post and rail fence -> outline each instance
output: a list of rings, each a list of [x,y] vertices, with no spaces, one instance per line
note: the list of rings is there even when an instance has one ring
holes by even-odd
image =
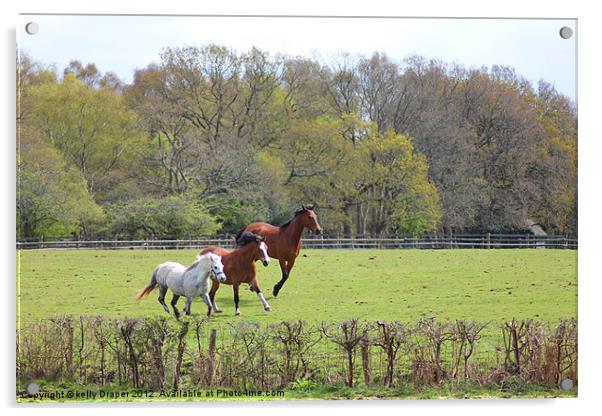
[[[405,248],[426,249],[460,249],[464,248],[485,249],[523,248],[578,249],[578,238],[567,236],[537,236],[525,234],[480,234],[429,235],[415,236],[392,236],[388,237],[309,235],[304,236],[302,243],[304,248],[321,249],[363,249],[367,248],[384,249],[401,249]],[[64,239],[42,239],[17,241],[16,248],[21,249],[194,249],[210,245],[231,248],[235,246],[233,236],[221,235],[216,237],[177,239],[141,239],[135,240],[105,239],[86,240]]]

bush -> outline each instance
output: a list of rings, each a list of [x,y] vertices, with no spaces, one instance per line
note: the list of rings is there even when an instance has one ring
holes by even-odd
[[[121,204],[112,205],[109,210],[109,231],[114,237],[141,238],[182,238],[192,236],[212,235],[218,231],[220,227],[215,218],[209,214],[201,204],[193,199],[181,196],[170,196],[162,198],[145,197]]]
[[[301,321],[287,321],[276,324],[263,325],[244,321],[218,328],[210,328],[204,320],[182,322],[172,319],[111,319],[99,317],[83,318],[65,316],[32,323],[17,332],[17,379],[23,381],[41,379],[56,382],[73,381],[101,386],[113,383],[138,388],[146,386],[155,390],[173,387],[284,388],[300,391],[311,391],[318,386],[346,386],[352,394],[351,388],[380,386],[388,391],[406,391],[410,386],[427,391],[432,387],[456,390],[478,385],[517,395],[538,387],[555,388],[557,384],[535,376],[536,369],[548,366],[558,369],[553,380],[569,378],[577,384],[577,326],[574,320],[563,321],[555,328],[514,320],[521,335],[528,326],[542,336],[542,345],[553,344],[562,348],[554,361],[550,361],[527,343],[519,351],[521,368],[507,361],[514,354],[513,343],[507,343],[509,325],[502,326],[502,334],[488,344],[480,345],[477,334],[485,325],[471,322],[423,320],[415,324],[379,321],[375,323],[353,320],[335,324],[313,324]],[[364,342],[374,348],[368,349],[371,359],[358,359]],[[361,370],[371,372],[369,379],[353,376]],[[473,358],[472,348],[481,356]]]

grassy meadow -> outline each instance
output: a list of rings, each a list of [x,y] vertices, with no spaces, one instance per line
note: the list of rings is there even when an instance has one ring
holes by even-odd
[[[502,322],[513,317],[555,323],[561,318],[577,317],[577,251],[527,249],[505,250],[313,250],[302,250],[289,279],[277,298],[272,298],[271,289],[280,277],[279,265],[275,260],[266,268],[257,262],[259,284],[274,311],[265,312],[255,294],[241,287],[240,301],[241,316],[235,318],[231,286],[221,285],[216,301],[224,313],[214,316],[215,323],[236,319],[245,319],[262,322],[303,319],[309,321],[341,321],[352,318],[413,321],[426,317]],[[155,265],[168,260],[189,264],[195,257],[197,250],[36,250],[18,252],[18,324],[22,325],[42,318],[66,314],[78,315],[100,315],[108,317],[152,317],[166,314],[158,303],[156,291],[138,304],[132,300],[136,292],[147,284]],[[203,317],[206,309],[200,298],[192,306],[193,316]]]
[[[266,323],[301,319],[316,323],[323,321],[339,322],[353,318],[368,320],[402,321],[414,324],[422,318],[459,319],[491,323],[483,331],[482,351],[501,345],[500,324],[512,318],[529,319],[554,325],[561,319],[577,317],[577,252],[566,250],[415,250],[308,250],[303,251],[278,298],[273,298],[270,291],[281,275],[278,264],[275,260],[266,268],[257,264],[259,282],[274,311],[265,312],[255,294],[245,289],[240,292],[241,316],[235,317],[231,287],[222,285],[216,299],[223,312],[214,316],[205,328],[218,328],[221,336],[228,335],[234,326],[229,324],[244,320]],[[167,316],[158,302],[156,291],[138,304],[133,301],[134,294],[147,284],[154,267],[163,261],[172,260],[188,264],[195,259],[196,250],[32,250],[18,252],[18,328],[24,328],[37,320],[61,315],[152,318]],[[575,397],[577,390],[563,391],[555,387],[525,383],[512,377],[502,385],[444,384],[430,388],[401,383],[394,389],[360,384],[351,388],[336,384],[321,385],[307,380],[296,382],[286,387],[282,396],[245,398],[241,400],[306,399],[442,398]],[[66,379],[48,380],[36,379],[44,392],[84,391],[85,385]],[[19,401],[37,402],[41,399],[26,396],[25,389],[30,380],[26,377],[17,384]],[[197,298],[192,307],[194,321],[205,317],[206,306]],[[132,396],[122,400],[191,400],[163,396],[156,391],[152,398]],[[195,366],[186,354],[184,362],[188,381]],[[378,350],[373,348],[374,366],[383,366]],[[109,384],[103,389],[128,389],[132,387]],[[190,345],[195,345],[193,330],[188,333]],[[81,399],[86,401],[111,400],[97,397]],[[91,386],[90,391],[97,391],[99,386]],[[209,400],[221,399],[211,396]]]

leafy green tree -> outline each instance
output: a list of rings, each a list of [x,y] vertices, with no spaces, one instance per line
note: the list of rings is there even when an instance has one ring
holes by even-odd
[[[95,89],[76,78],[74,74],[67,72],[60,83],[46,83],[30,87],[27,93],[33,104],[32,113],[26,124],[39,130],[43,139],[61,152],[67,162],[77,167],[86,180],[88,189],[97,200],[102,200],[105,193],[110,190],[126,176],[129,169],[136,166],[141,154],[144,150],[144,135],[137,129],[135,113],[126,107],[123,98],[108,88]]]
[[[57,76],[55,68],[51,66],[46,66],[34,61],[27,53],[21,51],[18,55],[16,81],[17,110],[16,119],[19,125],[28,118],[31,113],[33,105],[29,92],[32,87],[38,85],[56,82]]]
[[[87,190],[85,181],[80,172],[63,161],[61,155],[49,145],[38,139],[34,132],[22,131],[19,141],[17,180],[17,238],[46,237],[66,237],[70,236],[83,237],[90,236],[101,229],[104,218],[103,209],[94,202]]]
[[[182,238],[214,235],[220,228],[219,222],[198,202],[186,197],[173,195],[163,198],[145,197],[127,202],[123,204],[117,204],[110,206],[108,211],[109,219],[109,233],[117,237],[138,238]]]
[[[538,121],[545,133],[545,138],[538,145],[536,151],[537,158],[530,170],[531,175],[541,191],[537,199],[533,200],[532,218],[547,230],[558,233],[577,234],[577,123],[576,110],[571,102],[556,91],[553,86],[541,81],[538,86],[538,93],[532,97],[538,116]]]
[[[343,134],[347,124],[340,118],[326,115],[311,119],[292,120],[286,134],[282,137],[279,147],[275,154],[281,161],[279,172],[282,185],[286,190],[293,208],[305,203],[315,203],[320,211],[320,220],[323,227],[328,230],[349,230],[353,220],[345,210],[355,200],[356,188],[355,179],[362,167],[357,160],[358,155],[351,141],[345,139]]]
[[[411,140],[407,137],[389,130],[383,134],[377,134],[361,143],[365,152],[366,163],[368,167],[362,180],[361,190],[362,210],[361,227],[364,234],[368,231],[376,235],[391,232],[418,234],[436,230],[441,216],[438,193],[435,187],[428,179],[428,164],[424,155],[415,152]]]

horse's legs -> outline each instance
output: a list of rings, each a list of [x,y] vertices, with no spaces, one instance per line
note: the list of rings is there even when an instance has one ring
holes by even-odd
[[[255,279],[250,283],[251,289],[251,290],[255,292],[260,300],[263,306],[265,311],[270,311],[272,310],[268,303],[265,299],[259,287],[258,283],[256,279]]]
[[[279,264],[282,272],[282,276],[281,280],[277,282],[273,289],[273,296],[276,297],[287,278],[287,274],[286,270],[287,270],[286,264],[286,260],[282,259],[279,259]]]
[[[160,286],[159,289],[159,296],[158,300],[159,302],[163,307],[165,311],[169,314],[171,312],[165,303],[164,299],[168,289],[167,286]]]
[[[207,316],[209,318],[211,314],[212,308],[212,303],[209,294],[205,294],[203,297],[203,300],[208,307]]]
[[[291,270],[295,262],[295,258],[290,259],[292,260],[287,260],[279,259],[280,266],[282,271],[282,277],[280,281],[274,286],[273,291],[273,296],[276,297],[284,284],[288,278],[290,274],[290,270]]]
[[[174,311],[176,318],[179,318],[180,314],[179,310],[178,310],[176,305],[180,295],[178,295],[174,294],[171,301],[171,305]]]
[[[190,315],[191,313],[191,306],[193,299],[193,297],[188,297],[186,298],[185,309],[185,313],[186,315]]]
[[[239,302],[239,284],[234,284],[233,287],[234,296],[235,310],[235,314],[236,316],[240,315],[239,306],[238,308]]]
[[[209,293],[209,298],[214,312],[216,313],[220,313],[223,311],[218,308],[216,303],[215,300],[215,295],[218,289],[220,284],[218,281],[212,280],[212,286]]]

